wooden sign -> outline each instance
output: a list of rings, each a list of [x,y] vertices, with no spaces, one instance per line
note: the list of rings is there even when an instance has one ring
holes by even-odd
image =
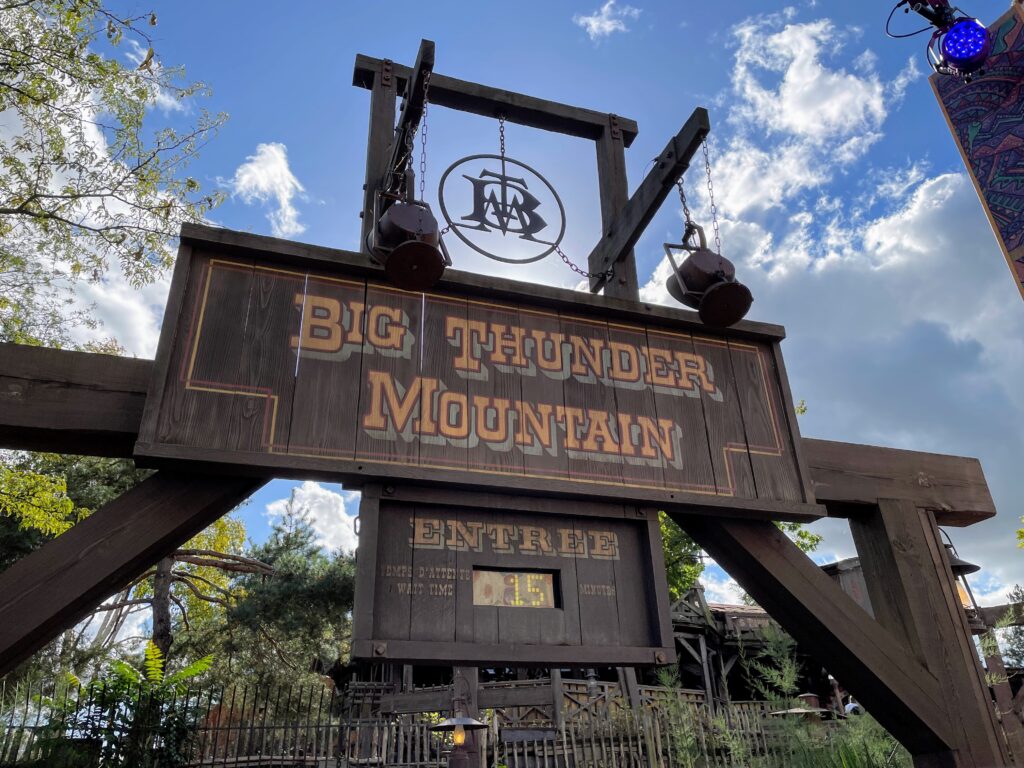
[[[496,508],[489,499],[476,504],[457,493],[423,502],[424,491],[390,487],[381,494],[379,487],[363,494],[353,644],[354,657],[407,662],[452,662],[470,664],[663,664],[675,660],[657,515],[622,505],[587,504],[565,508],[556,515],[544,510]]]
[[[370,478],[405,479],[480,488],[507,488],[551,495],[609,498],[673,507],[792,519],[818,517],[797,446],[798,437],[778,345],[782,329],[747,322],[729,333],[708,333],[689,313],[457,273],[427,294],[404,292],[379,281],[362,256],[274,242],[281,250],[244,250],[245,235],[195,228],[186,232],[162,334],[157,376],[135,452],[152,465],[188,459],[293,477],[319,476],[361,481]]]
[[[1012,8],[988,29],[994,45],[982,73],[966,83],[959,78],[935,74],[929,79],[988,217],[1018,289],[1024,299],[1024,84],[1024,6],[1015,2]]]

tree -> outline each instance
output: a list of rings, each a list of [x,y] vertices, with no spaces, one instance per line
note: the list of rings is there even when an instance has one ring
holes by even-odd
[[[88,310],[77,307],[71,294],[77,280],[101,280],[113,260],[132,286],[149,282],[173,262],[172,241],[184,221],[200,221],[222,199],[219,193],[205,194],[184,169],[226,117],[200,111],[192,124],[177,129],[168,118],[158,125],[156,111],[184,114],[192,99],[210,93],[202,83],[183,82],[183,69],[162,66],[148,30],[157,24],[156,14],[133,16],[114,13],[98,0],[0,0],[0,110],[7,118],[0,132],[0,340],[57,345],[67,343],[70,326],[95,322]]]
[[[275,524],[268,540],[250,551],[248,555],[272,566],[273,575],[241,575],[236,582],[239,597],[228,611],[226,627],[218,632],[225,644],[215,651],[215,669],[221,676],[235,680],[242,675],[259,684],[297,682],[310,673],[324,672],[348,656],[351,632],[351,614],[354,598],[355,558],[349,553],[325,553],[318,545],[308,512],[295,502],[294,491],[284,514]]]
[[[1007,626],[1003,631],[1002,635],[1003,656],[1005,664],[1010,667],[1024,668],[1024,626]],[[1010,602],[1012,606],[1013,613],[1018,614],[1024,610],[1024,587],[1017,583],[1009,594]],[[1008,615],[1007,619],[1014,618]]]

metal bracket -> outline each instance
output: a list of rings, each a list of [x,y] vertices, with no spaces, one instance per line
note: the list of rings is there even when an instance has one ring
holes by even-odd
[[[381,63],[381,79],[380,83],[382,87],[387,88],[391,87],[393,83],[393,61],[389,59],[383,59]]]
[[[614,114],[609,114],[609,122],[611,138],[617,140],[622,140],[623,136],[618,116]]]

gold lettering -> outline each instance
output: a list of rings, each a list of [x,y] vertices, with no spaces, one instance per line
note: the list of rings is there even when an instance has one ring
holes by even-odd
[[[549,555],[554,554],[554,550],[551,545],[549,532],[544,528],[537,526],[524,525],[519,527],[522,543],[520,547],[520,553],[526,555]]]
[[[302,308],[302,319],[300,335],[292,335],[290,342],[291,348],[332,353],[341,349],[343,342],[343,330],[340,322],[342,314],[340,301],[332,298],[296,293],[294,297],[294,303]]]
[[[560,539],[559,548],[561,556],[570,557],[577,557],[586,558],[588,555],[587,540],[586,536],[572,529],[559,529],[558,532]]]
[[[371,391],[370,407],[363,419],[363,428],[371,430],[386,430],[389,416],[396,432],[402,435],[418,406],[423,380],[418,376],[403,397],[399,396],[396,384],[390,374],[380,371],[370,371],[368,375]]]
[[[413,527],[413,535],[409,542],[414,549],[440,549],[444,548],[443,537],[444,527],[441,520],[429,518],[417,517],[409,520]]]
[[[591,557],[597,559],[618,560],[619,558],[617,534],[609,531],[588,531],[591,540],[590,553]]]
[[[373,346],[382,349],[401,350],[407,329],[402,323],[402,310],[397,307],[389,307],[377,305],[371,308],[368,316],[367,339]]]

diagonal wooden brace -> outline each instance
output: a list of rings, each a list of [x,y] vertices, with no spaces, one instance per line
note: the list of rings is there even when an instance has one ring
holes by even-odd
[[[0,575],[0,677],[67,628],[74,625],[104,599],[120,589],[134,577],[240,503],[266,482],[262,479],[211,476],[158,472],[30,555],[18,561]]]
[[[629,254],[669,193],[676,181],[689,167],[690,161],[710,131],[710,123],[707,111],[703,108],[696,108],[677,135],[670,140],[656,160],[654,167],[647,175],[621,211],[606,230],[601,240],[590,253],[588,259],[588,270],[593,273],[602,273]],[[604,277],[591,278],[591,292],[598,292],[604,283]]]
[[[675,521],[805,648],[827,662],[828,668],[882,724],[914,754],[940,753],[952,749],[951,726],[942,701],[942,690],[936,678],[918,661],[917,657],[851,599],[772,523],[721,520],[672,515]]]

